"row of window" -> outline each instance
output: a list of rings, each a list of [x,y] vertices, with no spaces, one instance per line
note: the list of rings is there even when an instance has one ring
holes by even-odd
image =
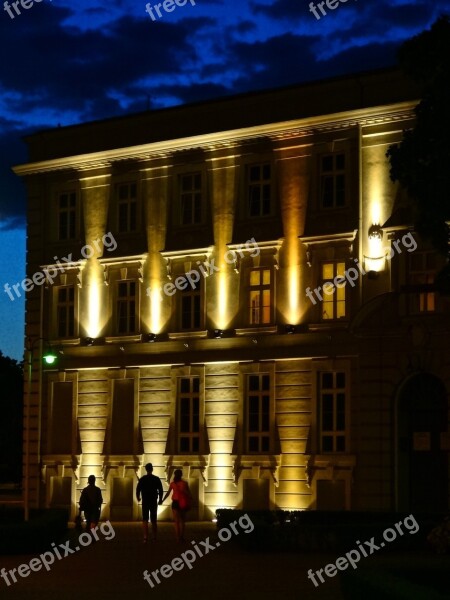
[[[179,175],[176,188],[175,206],[177,207],[174,226],[190,226],[203,224],[206,219],[206,193],[205,176],[202,170]],[[274,214],[274,193],[275,189],[272,164],[267,162],[247,166],[245,184],[247,200],[245,216],[249,218],[267,217]],[[320,158],[319,185],[320,207],[324,209],[342,208],[346,206],[348,199],[346,180],[346,158],[344,153],[324,155]],[[137,182],[117,183],[114,189],[115,209],[115,230],[119,233],[133,233],[140,229],[139,206],[139,194]],[[75,191],[65,191],[59,194],[58,203],[58,240],[76,240],[78,231],[78,217],[77,196]]]
[[[274,324],[275,320],[274,299],[274,286],[275,269],[263,268],[249,269],[247,284],[247,311],[243,323],[249,326],[258,326]],[[135,280],[117,281],[116,288],[114,318],[114,332],[118,335],[139,333],[139,285]],[[205,281],[201,280],[175,294],[178,309],[177,326],[180,331],[203,330],[205,321],[204,308]],[[75,313],[75,286],[62,286],[57,289],[56,316],[56,337],[61,338],[76,337]],[[325,322],[349,318],[348,301],[348,286],[345,278],[343,284],[335,288],[334,293],[328,295],[322,292],[323,301],[316,303],[320,320]],[[412,286],[426,286],[433,283],[436,266],[434,253],[417,251],[409,256],[408,275],[408,283]],[[409,309],[411,314],[435,311],[435,293],[427,290],[409,295]],[[346,265],[343,261],[322,263],[318,285],[323,290],[325,284],[334,282],[335,278],[344,276]]]
[[[347,374],[341,371],[318,372],[318,400],[317,404],[318,440],[318,452],[323,453],[348,452],[347,416]],[[273,453],[274,426],[273,413],[273,403],[271,393],[271,375],[266,373],[246,375],[245,418],[244,425],[247,453]],[[200,446],[200,432],[201,428],[199,402],[199,377],[179,379],[178,412],[178,430],[179,452],[198,453]]]
[[[349,451],[347,414],[348,410],[348,385],[347,376],[344,371],[324,371],[317,373],[317,435],[317,452],[322,453],[344,453]],[[246,374],[244,392],[244,453],[266,454],[274,452],[275,428],[272,376],[270,373]],[[179,377],[177,382],[176,417],[176,443],[175,452],[181,454],[198,454],[203,452],[204,411],[201,405],[200,380],[199,376]],[[123,380],[114,389],[114,396],[112,405],[110,454],[129,454],[134,452],[135,423],[134,416],[134,385],[132,380]],[[71,453],[72,428],[72,384],[62,383],[55,383],[53,409],[53,418],[49,421],[55,424],[54,431],[50,431],[50,448],[52,453]]]

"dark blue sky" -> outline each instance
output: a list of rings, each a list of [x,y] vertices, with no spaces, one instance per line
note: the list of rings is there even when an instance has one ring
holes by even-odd
[[[12,302],[4,291],[4,284],[20,282],[25,277],[25,197],[23,185],[11,172],[11,165],[26,162],[26,148],[21,139],[23,135],[40,129],[77,123],[153,108],[157,108],[248,91],[279,86],[395,64],[396,49],[403,40],[429,27],[440,14],[450,11],[450,0],[349,0],[326,14],[318,20],[309,10],[310,0],[196,0],[174,10],[153,21],[145,11],[146,2],[142,0],[93,1],[89,0],[41,0],[12,18],[3,9],[1,1],[0,10],[0,242],[4,256],[0,264],[0,350],[17,359],[22,359],[24,298]]]

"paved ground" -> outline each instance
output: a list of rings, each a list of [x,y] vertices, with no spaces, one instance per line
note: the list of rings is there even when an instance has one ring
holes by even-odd
[[[193,563],[192,571],[185,567],[152,588],[143,578],[143,570],[154,571],[192,547],[192,539],[198,543],[208,537],[215,546],[218,541],[215,525],[210,523],[188,523],[188,544],[175,543],[172,523],[160,523],[158,541],[142,545],[140,523],[116,523],[114,527],[115,537],[108,542],[99,531],[100,541],[54,563],[49,571],[30,572],[27,578],[17,577],[18,581],[9,586],[0,578],[0,598],[11,600],[107,600],[115,599],[134,600],[167,600],[210,600],[257,600],[342,599],[339,578],[334,576],[316,589],[306,576],[308,569],[315,570],[337,560],[336,554],[284,554],[248,553],[230,540]],[[400,565],[417,561],[417,568],[423,567],[423,556],[379,555],[365,560],[377,567],[393,561]],[[29,562],[34,556],[0,556],[0,568],[12,569]],[[71,548],[77,547],[77,533],[72,529],[67,539],[71,539]],[[429,556],[426,560],[433,561],[435,557]]]

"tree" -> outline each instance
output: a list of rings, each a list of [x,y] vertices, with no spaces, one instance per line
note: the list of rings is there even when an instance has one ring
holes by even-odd
[[[15,360],[5,356],[0,352],[0,482],[19,482],[21,478],[22,460],[22,435],[23,427],[22,423],[23,409],[23,367]]]
[[[427,30],[405,42],[399,50],[399,63],[403,71],[418,84],[421,91],[422,99],[415,110],[416,120],[414,128],[404,132],[402,142],[389,148],[387,154],[391,167],[390,174],[392,181],[399,181],[400,185],[406,189],[413,208],[414,226],[420,235],[431,242],[438,252],[450,259],[450,228],[448,224],[450,220],[450,22],[448,16],[442,16]],[[449,264],[438,276],[441,290],[449,283]]]

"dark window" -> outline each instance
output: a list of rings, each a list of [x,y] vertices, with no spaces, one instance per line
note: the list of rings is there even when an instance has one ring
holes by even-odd
[[[178,429],[179,451],[183,453],[190,453],[199,452],[200,448],[200,400],[199,391],[200,389],[198,376],[179,379],[178,406]]]
[[[58,212],[58,240],[74,240],[76,236],[76,192],[64,192],[59,195]]]
[[[194,288],[190,284],[185,290],[181,291],[180,299],[181,315],[181,330],[187,330],[200,329],[202,325],[202,290],[201,281],[194,283]]]
[[[74,295],[75,291],[73,286],[68,287],[62,287],[57,290],[57,334],[59,338],[72,337],[74,336]]]
[[[126,233],[135,232],[137,229],[137,187],[136,183],[127,183],[125,184],[119,184],[117,188],[118,192],[117,204],[118,210],[118,231],[121,233]]]
[[[431,289],[434,283],[437,267],[436,261],[437,257],[436,252],[432,251],[416,251],[408,256],[408,279],[407,283],[415,288],[424,290],[410,295],[409,303],[410,313],[414,314],[432,312],[436,311],[436,299],[435,292]]]
[[[345,153],[326,155],[321,157],[320,182],[320,195],[322,208],[338,208],[346,205],[346,184],[345,161]]]
[[[265,164],[252,165],[248,167],[248,208],[250,217],[256,217],[267,216],[271,214],[271,164]]]
[[[197,172],[198,173],[185,174],[180,177],[180,209],[181,225],[191,225],[200,224],[202,221],[202,180],[201,173]]]
[[[117,334],[126,334],[135,333],[137,330],[136,320],[137,322],[136,307],[136,283],[133,281],[119,281],[117,289]]]
[[[319,393],[318,405],[319,409],[319,431],[320,451],[325,453],[328,452],[346,452],[346,431],[347,427],[346,418],[346,376],[345,372],[340,372],[331,371],[318,373]]]
[[[270,409],[270,375],[266,374],[258,374],[256,375],[248,375],[247,380],[247,414],[246,423],[248,446],[248,452],[270,452],[270,432],[271,428]]]

